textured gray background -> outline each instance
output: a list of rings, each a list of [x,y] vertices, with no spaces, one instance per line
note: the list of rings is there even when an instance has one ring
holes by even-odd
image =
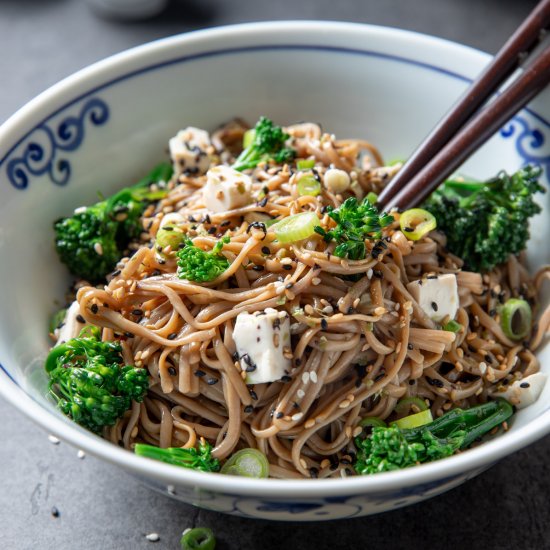
[[[196,509],[171,501],[152,492],[124,473],[89,456],[80,461],[75,450],[64,444],[56,446],[49,443],[46,434],[4,402],[0,403],[0,549],[132,549],[152,547],[143,534],[157,531],[162,539],[153,548],[177,549],[181,530],[196,525],[213,527],[221,549],[264,550],[341,549],[391,549],[488,548],[511,549],[550,548],[550,441],[549,437],[507,459],[464,486],[419,505],[373,517],[318,524],[282,524],[245,520]],[[95,18],[83,0],[0,0],[0,122],[39,92],[78,69],[105,56],[146,41],[195,28],[246,21],[296,18],[352,20],[401,27],[441,36],[494,52],[536,2],[524,0],[306,0],[202,0],[174,2],[166,14],[145,23],[124,24]],[[59,519],[51,516],[52,505],[60,509]]]

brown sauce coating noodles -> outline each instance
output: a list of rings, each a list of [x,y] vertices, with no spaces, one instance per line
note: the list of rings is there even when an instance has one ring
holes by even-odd
[[[143,241],[133,244],[133,257],[123,259],[120,271],[105,287],[82,287],[78,292],[80,311],[87,321],[104,328],[103,339],[121,339],[126,361],[149,370],[152,383],[147,397],[104,433],[106,439],[130,449],[137,441],[162,446],[192,446],[203,436],[214,446],[213,456],[223,459],[241,447],[258,447],[269,459],[272,478],[343,476],[349,474],[359,422],[365,415],[391,419],[398,400],[409,395],[429,400],[434,417],[451,408],[472,406],[494,396],[513,375],[534,373],[540,368],[532,350],[539,346],[550,323],[550,311],[543,313],[533,333],[530,348],[512,341],[503,334],[496,311],[498,300],[522,296],[536,306],[537,291],[550,272],[546,268],[533,279],[517,257],[485,275],[462,271],[462,261],[445,250],[446,236],[436,231],[416,242],[407,240],[396,222],[384,230],[384,245],[377,257],[370,255],[376,242],[369,242],[366,260],[343,260],[332,254],[334,247],[317,236],[289,246],[276,242],[272,233],[250,226],[244,218],[251,213],[275,218],[310,210],[326,221],[325,207],[339,205],[348,195],[362,199],[369,191],[379,192],[398,168],[383,166],[379,151],[366,141],[336,140],[311,123],[288,128],[300,155],[316,157],[320,178],[331,165],[350,172],[352,184],[343,196],[324,191],[317,197],[298,197],[289,166],[261,165],[252,172],[254,203],[222,213],[207,212],[200,192],[206,176],[183,176],[169,184],[170,194],[145,212]],[[246,386],[239,362],[235,360],[234,326],[237,314],[269,308],[287,311],[291,319],[292,367],[284,381]],[[226,231],[232,239],[223,252],[232,266],[213,282],[200,284],[178,279],[174,258],[161,259],[152,245],[163,215],[177,211],[187,220],[185,229],[197,245],[210,250]],[[440,330],[408,293],[406,283],[426,276],[456,273],[460,300],[457,320],[465,329],[457,334]],[[230,160],[238,149],[244,130],[242,123],[234,122],[215,133],[212,139],[220,159]]]

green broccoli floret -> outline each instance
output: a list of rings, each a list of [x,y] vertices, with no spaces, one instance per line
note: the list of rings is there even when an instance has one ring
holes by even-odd
[[[510,254],[517,254],[524,249],[529,238],[529,218],[542,210],[533,200],[534,193],[545,191],[538,181],[542,170],[531,166],[527,166],[510,176],[503,172],[496,177],[486,182],[472,182],[450,181],[444,183],[426,202],[424,207],[436,217],[438,228],[445,232],[447,239],[447,247],[454,254],[463,259],[467,268],[476,271],[489,271],[496,265],[506,261]]]
[[[220,468],[220,462],[211,456],[212,447],[208,442],[201,440],[198,450],[195,448],[160,448],[150,445],[137,443],[134,450],[137,455],[157,460],[174,465],[198,470],[206,472],[217,472]]]
[[[273,160],[278,163],[285,163],[291,161],[295,156],[297,152],[293,149],[285,146],[285,142],[290,136],[284,132],[282,128],[274,125],[272,121],[265,117],[260,117],[253,131],[253,137],[250,144],[243,150],[233,165],[234,169],[240,171],[255,168],[260,162],[265,161]]]
[[[134,186],[123,189],[109,198],[84,209],[80,209],[72,216],[58,220],[54,225],[56,250],[61,260],[73,274],[94,283],[100,282],[116,265],[130,241],[138,237],[141,231],[140,217],[148,204],[165,196],[167,191],[163,190],[151,192],[148,187],[153,182],[168,181],[172,174],[172,167],[164,162],[156,167],[149,175]]]
[[[223,237],[214,247],[211,251],[206,251],[194,245],[190,239],[184,240],[184,247],[177,252],[177,262],[178,268],[177,273],[179,278],[197,282],[207,282],[213,280],[224,272],[229,266],[229,262],[221,253],[224,244],[229,242],[229,237]]]
[[[315,227],[315,231],[321,235],[327,243],[333,241],[338,243],[334,251],[334,255],[353,260],[360,260],[365,258],[366,252],[365,239],[375,239],[380,238],[382,229],[394,221],[393,216],[384,212],[380,214],[376,207],[366,198],[359,203],[355,197],[349,197],[339,208],[327,207],[327,214],[338,224],[335,228],[328,231],[319,226]]]
[[[83,329],[79,336],[53,348],[46,359],[45,369],[50,379],[49,386],[50,393],[55,399],[62,412],[84,427],[99,434],[104,426],[111,426],[130,408],[132,400],[141,402],[148,388],[148,370],[123,364],[120,344],[115,342],[102,342],[100,338],[100,328],[89,326]]]
[[[460,449],[465,449],[482,436],[512,416],[514,407],[501,398],[466,410],[457,408],[450,411],[428,424],[413,429],[401,429],[395,425],[373,428],[372,434],[364,439],[356,438],[357,458],[354,467],[358,474],[369,474],[400,469],[450,456]]]

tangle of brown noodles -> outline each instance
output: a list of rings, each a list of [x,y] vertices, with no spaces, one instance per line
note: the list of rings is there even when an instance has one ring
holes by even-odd
[[[318,197],[298,196],[294,175],[288,166],[261,165],[252,172],[254,203],[225,213],[206,212],[200,191],[206,176],[183,176],[169,183],[170,195],[145,212],[142,241],[134,244],[134,255],[124,259],[105,287],[82,286],[77,294],[81,312],[87,322],[104,327],[103,338],[121,340],[125,361],[149,370],[151,381],[149,394],[104,435],[114,443],[130,449],[137,441],[162,446],[193,446],[200,437],[214,445],[213,455],[222,460],[241,447],[256,447],[268,457],[272,478],[345,476],[351,472],[355,436],[360,433],[359,421],[366,416],[395,417],[395,405],[402,397],[417,396],[428,401],[435,416],[453,407],[470,407],[496,394],[510,381],[537,371],[539,366],[533,351],[540,344],[550,322],[549,311],[543,314],[529,344],[510,341],[500,328],[496,305],[509,298],[522,296],[536,307],[537,288],[548,274],[546,269],[534,280],[516,257],[485,275],[463,271],[461,261],[445,250],[446,236],[436,231],[416,242],[407,240],[396,222],[384,230],[378,257],[370,254],[376,242],[369,243],[366,260],[344,260],[331,254],[333,247],[317,236],[295,245],[280,245],[272,234],[250,223],[315,210],[326,226],[325,206],[341,204],[348,196],[365,197],[369,191],[379,192],[399,167],[383,167],[377,150],[365,141],[337,141],[312,123],[287,128],[300,157],[315,156],[320,178],[330,165],[350,172],[352,184],[343,197],[324,190]],[[269,307],[287,311],[291,318],[292,367],[285,380],[247,387],[236,353],[232,330],[239,312],[255,312]],[[211,283],[199,284],[177,278],[174,258],[162,259],[152,245],[163,215],[177,211],[189,220],[185,229],[197,246],[210,250],[222,235],[229,234],[232,241],[222,251],[232,264],[228,271]],[[437,329],[408,292],[406,284],[423,276],[456,273],[461,304],[456,319],[465,329],[457,334]],[[242,143],[243,125],[233,122],[212,136],[220,159],[232,159],[235,143]]]

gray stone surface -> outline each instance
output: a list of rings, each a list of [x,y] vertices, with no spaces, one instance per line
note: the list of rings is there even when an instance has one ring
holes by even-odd
[[[151,547],[144,534],[157,531],[161,538],[154,548],[176,549],[182,529],[196,525],[210,526],[217,533],[220,549],[276,550],[387,548],[392,549],[486,548],[535,549],[550,548],[550,469],[548,463],[550,439],[545,439],[508,458],[464,486],[419,505],[373,517],[320,524],[281,524],[246,520],[195,509],[153,493],[122,472],[91,457],[79,460],[76,450],[62,443],[56,447],[48,442],[47,435],[17,411],[0,400],[0,549],[134,549]],[[109,54],[152,39],[195,28],[254,20],[308,18],[351,20],[397,26],[442,36],[493,52],[536,2],[515,0],[278,0],[267,2],[256,0],[200,0],[175,2],[167,13],[149,22],[125,24],[95,18],[83,0],[0,0],[0,122],[40,91],[78,69]],[[57,519],[50,514],[54,505],[61,514]]]

